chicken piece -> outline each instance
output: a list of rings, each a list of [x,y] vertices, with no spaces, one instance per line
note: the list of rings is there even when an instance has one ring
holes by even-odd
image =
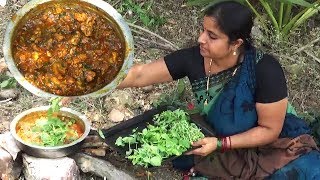
[[[31,46],[34,51],[41,51],[41,50],[36,44],[32,43]]]
[[[81,30],[87,37],[92,35],[93,30],[93,26],[95,22],[95,18],[93,17],[88,17],[86,21],[87,22],[82,22],[81,25]]]
[[[87,55],[85,54],[79,54],[77,57],[79,58],[82,63],[86,58],[87,60]]]
[[[51,80],[55,85],[60,85],[61,83],[58,79],[57,77],[52,77]]]
[[[63,16],[63,18],[62,19],[66,22],[71,22],[72,20],[72,19],[68,13],[67,15]]]
[[[20,61],[26,61],[27,58],[25,54],[20,54],[19,57]]]
[[[46,21],[47,25],[53,25],[54,24],[56,20],[54,15],[53,14],[49,14],[47,20],[46,18],[47,23]]]
[[[83,22],[87,20],[87,15],[84,13],[75,13],[74,15],[75,19],[79,21],[79,22]]]
[[[70,34],[72,32],[71,27],[67,24],[63,24],[65,25],[61,26],[61,28],[60,28],[62,33],[65,34]]]
[[[67,83],[70,84],[74,84],[75,83],[75,79],[69,76],[69,77],[66,78]]]
[[[90,71],[85,71],[85,77],[87,82],[91,82],[95,77],[96,75],[97,74],[93,71],[88,70]]]
[[[52,57],[52,55],[50,51],[46,51],[46,55],[49,57]]]
[[[117,59],[117,55],[118,56],[116,52],[112,52],[111,55],[111,57],[107,60],[112,64],[116,63]]]
[[[58,63],[54,63],[53,65],[52,63],[52,70],[54,75],[57,76],[60,74],[59,68],[62,66]]]
[[[64,38],[64,36],[59,33],[55,33],[54,35],[55,39],[59,42],[63,40]]]
[[[35,36],[36,34],[38,38],[41,34],[41,30],[38,26],[34,32]]]
[[[72,47],[71,49],[70,47],[69,55],[73,55],[76,51],[76,47]]]
[[[55,9],[55,14],[59,14],[62,13],[63,9],[60,7],[58,5]]]
[[[88,43],[90,39],[86,37],[84,37],[83,39],[82,37],[81,43],[83,44]]]
[[[64,49],[60,49],[62,50],[57,52],[59,53],[57,53],[59,58],[61,58],[67,55],[68,53],[66,48],[62,48]]]
[[[32,59],[36,61],[37,60],[39,59],[39,53],[37,52],[32,52]]]
[[[47,46],[49,49],[52,48],[53,43],[53,39],[51,38],[47,41],[46,45],[47,43]]]
[[[80,63],[87,59],[87,55],[85,54],[79,54],[79,55],[75,57],[72,59],[72,64],[74,65],[78,65],[76,66],[80,67]]]
[[[76,31],[76,34],[71,38],[70,43],[74,45],[78,45],[79,41],[80,43],[80,36],[81,38],[80,34],[81,35],[79,31]]]

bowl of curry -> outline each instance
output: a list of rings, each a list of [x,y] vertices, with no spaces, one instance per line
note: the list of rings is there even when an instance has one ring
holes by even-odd
[[[91,96],[95,97],[105,95],[115,88],[125,77],[129,69],[132,65],[133,57],[133,40],[131,32],[127,24],[120,14],[109,4],[101,0],[33,0],[24,5],[12,18],[9,22],[6,29],[3,48],[5,60],[10,71],[18,82],[25,88],[36,95],[41,97],[72,96]]]
[[[77,152],[80,148],[85,138],[90,133],[90,125],[85,116],[69,108],[62,107],[59,112],[54,113],[52,116],[48,117],[48,110],[51,106],[42,106],[27,110],[21,113],[14,118],[10,125],[10,130],[12,135],[16,141],[19,148],[26,153],[35,157],[48,158],[54,158],[63,157]]]

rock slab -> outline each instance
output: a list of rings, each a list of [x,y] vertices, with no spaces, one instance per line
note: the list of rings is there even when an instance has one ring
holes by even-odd
[[[42,180],[46,179],[55,180],[79,180],[80,178],[80,173],[75,161],[72,159],[68,157],[58,158],[54,159],[38,158],[30,156],[26,154],[22,155],[23,160],[23,164],[24,170],[23,168],[24,175],[26,180]]]
[[[0,179],[5,180],[13,180],[18,179],[21,173],[22,168],[21,165],[21,154],[19,154],[19,149],[16,144],[14,139],[11,135],[10,132],[7,132],[3,134],[0,134]]]

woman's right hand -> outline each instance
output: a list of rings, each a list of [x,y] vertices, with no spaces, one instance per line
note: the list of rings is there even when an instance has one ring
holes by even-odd
[[[117,88],[120,89],[130,87],[144,87],[150,85],[166,82],[172,81],[173,80],[170,74],[163,58],[159,59],[151,62],[152,63],[143,64],[139,64],[132,67],[129,71],[126,77]]]
[[[62,106],[66,106],[70,104],[74,99],[75,101],[75,98],[73,97],[63,97],[60,101],[59,105]]]

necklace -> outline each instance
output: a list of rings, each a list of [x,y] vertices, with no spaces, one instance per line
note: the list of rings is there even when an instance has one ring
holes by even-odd
[[[208,74],[207,78],[206,89],[206,99],[204,103],[205,107],[208,103],[209,91],[210,82],[211,70],[213,59],[210,59]],[[232,78],[234,76],[239,66],[237,66],[233,72],[232,74]]]
[[[208,93],[210,82],[211,71],[212,63],[213,59],[210,59],[209,68],[207,79],[206,88],[206,101],[205,99],[204,105],[207,105],[208,104],[208,100],[209,92]]]

